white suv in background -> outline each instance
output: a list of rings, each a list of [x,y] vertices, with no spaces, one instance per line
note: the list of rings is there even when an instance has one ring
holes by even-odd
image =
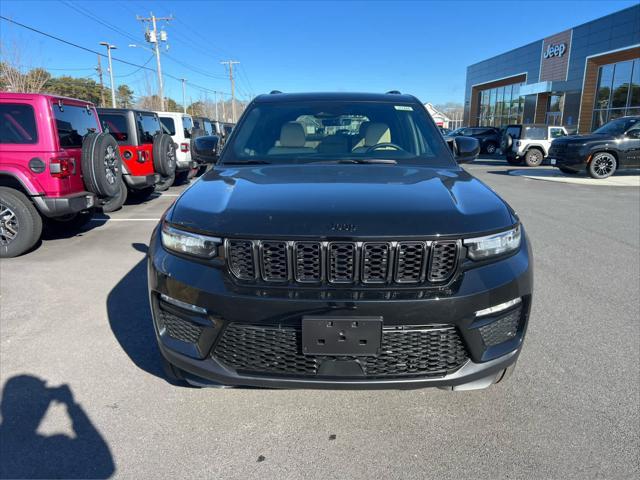
[[[514,165],[519,165],[524,164],[530,167],[536,167],[541,165],[547,156],[551,143],[554,139],[569,135],[564,126],[553,126],[538,124],[515,124],[505,127],[500,146],[503,154],[505,155],[508,163]]]
[[[193,120],[191,116],[185,113],[173,112],[166,112],[156,111],[166,133],[171,136],[176,145],[176,177],[175,184],[180,184],[192,178],[196,175],[198,168],[196,162],[192,160],[191,149],[191,139],[193,127]]]

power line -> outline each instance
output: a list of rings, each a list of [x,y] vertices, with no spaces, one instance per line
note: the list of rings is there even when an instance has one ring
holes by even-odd
[[[120,78],[127,77],[133,75],[141,70],[146,67],[146,66],[154,57],[154,55],[152,55],[146,62],[135,70],[129,73],[115,76],[116,78]]]
[[[0,19],[23,28],[44,36],[65,44],[99,56],[103,58],[107,58],[107,55],[98,51],[77,44],[48,33],[42,31],[6,17],[0,14]],[[155,69],[142,65],[137,64],[114,57],[111,60],[131,66],[136,67],[140,70],[146,70],[154,73],[158,73]],[[227,92],[223,92],[200,86],[189,81],[189,84],[199,90],[228,95],[231,95]],[[181,78],[168,74],[164,75],[174,80],[181,81]]]

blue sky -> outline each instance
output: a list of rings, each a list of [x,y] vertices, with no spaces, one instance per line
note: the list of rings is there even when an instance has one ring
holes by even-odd
[[[166,26],[169,39],[169,56],[163,57],[163,71],[208,89],[229,92],[230,88],[224,67],[218,62],[230,58],[240,61],[237,84],[239,98],[275,90],[290,91],[384,91],[395,89],[414,94],[426,103],[463,102],[466,66],[489,57],[635,4],[637,1],[502,1],[324,2],[269,2],[153,1],[1,0],[0,13],[14,20],[89,48],[104,51],[98,42],[106,40],[119,47],[113,56],[155,68],[155,61],[147,50],[127,47],[136,40],[144,46],[143,28],[134,15],[173,16],[177,19]],[[15,45],[20,49],[21,64],[53,68],[52,73],[95,77],[96,56],[0,21],[0,38],[4,47]],[[154,72],[148,73],[115,62],[116,83],[128,83],[138,95],[144,93],[146,83],[155,86]],[[165,93],[181,102],[180,82],[167,77]],[[187,100],[202,98],[206,92],[188,85]]]

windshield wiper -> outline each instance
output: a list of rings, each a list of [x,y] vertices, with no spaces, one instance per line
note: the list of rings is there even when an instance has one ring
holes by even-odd
[[[314,164],[381,164],[396,165],[398,161],[391,159],[340,159],[336,160],[331,160],[312,162]]]
[[[241,161],[225,162],[221,164],[222,166],[227,165],[262,165],[271,164],[271,162],[269,162],[261,160],[249,160],[247,161]]]

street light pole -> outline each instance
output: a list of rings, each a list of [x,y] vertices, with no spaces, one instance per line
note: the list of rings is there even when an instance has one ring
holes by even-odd
[[[117,47],[106,42],[100,42],[100,45],[105,46],[107,49],[108,62],[109,66],[110,82],[111,89],[112,105],[113,108],[116,108],[116,98],[115,93],[114,78],[112,64],[111,49],[117,49]]]
[[[184,79],[181,79],[182,83],[182,89],[183,109],[183,113],[187,113],[186,107],[186,86],[185,88],[186,83],[186,79],[182,78]]]

